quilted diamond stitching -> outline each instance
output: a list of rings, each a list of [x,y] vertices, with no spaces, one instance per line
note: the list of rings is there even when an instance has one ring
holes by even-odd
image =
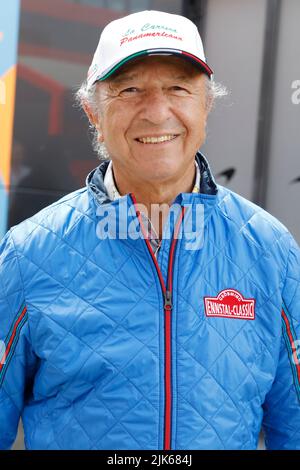
[[[227,348],[228,346],[232,347],[227,343],[227,345],[224,350],[218,357],[216,360],[220,357]],[[251,268],[246,272],[248,273],[244,273],[241,279],[242,279],[247,275]],[[231,258],[226,255],[225,255],[230,262],[233,262]],[[266,302],[270,301],[270,299],[268,297],[263,304],[264,306]],[[238,353],[234,350],[236,349],[231,348],[231,349],[235,355],[236,354]],[[252,281],[255,286],[255,282],[250,278],[248,278],[251,283]],[[277,310],[278,308],[278,307],[274,302],[273,305]],[[278,237],[280,238],[273,242],[275,243],[279,241],[281,238],[282,237]],[[298,285],[299,284],[299,280],[294,279],[294,281],[296,281]],[[248,374],[251,373],[250,369],[246,366],[249,372],[248,373]],[[216,331],[222,338],[222,335],[216,330]],[[297,287],[296,288],[293,298],[294,297],[296,293]],[[266,350],[271,354],[268,348]],[[129,313],[129,311],[126,315],[126,318]],[[260,287],[256,286],[258,290],[260,289],[258,288]],[[236,388],[238,389],[241,384]],[[127,380],[129,379],[125,376],[125,377]],[[277,289],[273,291],[276,292],[277,290]],[[214,377],[212,378],[215,380],[216,380]],[[216,255],[217,256],[219,253],[216,254]],[[272,300],[271,298],[271,302],[272,304]],[[242,327],[240,331],[243,329]],[[255,333],[257,333],[255,329]],[[261,338],[259,338],[260,340],[261,342]],[[254,262],[253,267],[255,264]],[[60,294],[61,295],[60,293],[58,296],[58,298]],[[194,308],[193,311],[195,312]],[[292,276],[291,279],[293,279]],[[184,299],[185,301],[187,300],[185,299]],[[145,344],[142,342],[141,342],[141,343]],[[128,413],[130,411],[129,409]],[[96,266],[98,267],[97,264]],[[152,350],[151,352],[153,353]],[[186,352],[188,353],[187,350]],[[215,360],[214,363],[216,362]],[[143,398],[142,396],[141,399]],[[250,218],[249,220],[251,220]],[[220,251],[222,251],[221,249]],[[23,255],[24,257],[24,254]],[[51,302],[50,303],[51,305]],[[195,358],[194,359],[195,361]]]
[[[247,424],[244,420],[244,418],[242,414],[237,406],[231,397],[228,393],[220,383],[204,365],[198,360],[198,361],[203,368],[206,369],[206,373],[211,377],[224,392],[228,397],[232,403],[242,419],[246,430],[249,432]],[[196,360],[192,354],[180,345],[185,351],[188,355],[190,355],[193,360]],[[236,387],[236,391],[238,388],[239,387]]]
[[[150,401],[126,375],[123,372],[127,367],[132,360],[138,355],[145,346],[143,345],[141,349],[139,349],[135,355],[129,359],[129,360],[122,369],[119,369],[106,358],[106,359],[118,372],[118,374],[121,374],[137,391],[141,396],[141,398],[135,403],[134,407],[143,399],[144,399],[151,405],[154,410],[155,413],[157,411],[156,410],[154,406]],[[132,408],[129,408],[131,409],[125,411],[125,412],[117,421],[112,427],[105,431],[105,433],[109,432],[109,431],[119,423],[120,423],[121,419],[125,416],[130,412]],[[109,381],[104,385],[106,386],[112,382],[116,377],[114,377]],[[101,403],[107,408],[104,402],[102,401],[98,398]],[[103,436],[101,436],[101,438],[96,442],[98,443],[102,440]],[[151,392],[156,388],[156,384],[151,390]],[[65,429],[66,429],[69,423],[68,422],[64,428]],[[98,352],[94,351],[100,356],[102,355]],[[70,401],[68,400],[62,395],[66,401]],[[85,402],[84,403],[83,401],[82,406],[83,407]],[[111,410],[111,414],[114,416],[112,412]],[[85,401],[89,398],[87,397]],[[157,335],[156,333],[155,338]],[[153,339],[152,337],[151,342]]]
[[[210,366],[211,368],[227,348],[228,347],[236,354],[243,363],[248,370],[256,384],[259,394],[260,398],[261,396],[259,390],[259,388],[256,380],[254,376],[247,365],[245,365],[241,358],[239,354],[231,345],[223,335],[217,330],[215,326],[211,323],[212,324],[207,324],[213,329],[214,329],[217,334],[225,341],[227,345],[219,356],[213,362]],[[232,342],[242,330],[246,327],[246,323],[244,323],[234,336],[231,339]],[[190,340],[191,336],[182,344],[179,345],[187,352],[184,346],[189,340]],[[199,315],[191,305],[191,307],[198,318],[200,316]],[[269,354],[271,355],[270,350],[266,349]],[[181,296],[185,302],[185,299],[179,294],[177,295]],[[192,336],[197,333],[196,331]],[[259,339],[261,341],[260,336]],[[195,358],[193,359],[197,361]]]
[[[220,441],[224,449],[226,449],[226,445],[214,426],[209,422],[201,415],[201,417],[206,423],[200,430],[196,436],[193,436],[186,446],[188,448],[190,448],[190,445],[192,441],[197,440],[198,436],[203,432],[206,427],[208,427],[212,428]],[[221,408],[226,402],[230,397],[227,396],[226,398],[220,406],[216,411],[210,418],[210,421],[212,421],[215,416],[217,415]],[[182,399],[187,403],[195,410],[198,415],[199,413],[198,411],[194,406],[187,398],[180,394],[179,394]],[[226,436],[226,438],[229,442],[234,433],[235,433],[237,428],[238,428],[242,421],[242,418],[237,424],[234,430],[230,436]]]

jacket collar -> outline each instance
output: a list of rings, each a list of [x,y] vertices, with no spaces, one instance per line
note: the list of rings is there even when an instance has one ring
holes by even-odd
[[[106,190],[104,183],[104,176],[108,166],[109,160],[103,162],[96,168],[89,173],[86,179],[86,183],[88,190],[98,204],[103,204],[111,202]],[[208,162],[202,153],[199,150],[195,156],[195,157],[199,166],[201,175],[200,188],[200,193],[208,195],[217,195],[218,189],[213,176],[210,169]]]

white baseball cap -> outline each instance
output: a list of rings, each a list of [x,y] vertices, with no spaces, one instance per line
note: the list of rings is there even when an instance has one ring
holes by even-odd
[[[103,29],[93,60],[88,72],[87,81],[87,86],[90,87],[97,81],[103,81],[109,77],[122,66],[129,61],[145,55],[176,55],[190,61],[211,78],[212,78],[213,72],[206,62],[202,41],[197,28],[195,24],[185,17],[178,15],[152,10],[146,10],[126,16],[111,22]]]

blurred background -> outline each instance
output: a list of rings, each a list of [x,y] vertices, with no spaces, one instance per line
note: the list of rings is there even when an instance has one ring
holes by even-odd
[[[208,159],[218,183],[225,185],[268,210],[285,224],[300,243],[300,77],[300,0],[41,0],[11,0],[0,4],[0,239],[10,226],[18,223],[67,193],[84,185],[87,173],[99,163],[92,149],[87,120],[74,105],[74,94],[85,77],[102,30],[108,22],[132,12],[148,9],[156,9],[185,15],[197,24],[203,39],[207,60],[215,73],[215,80],[229,88],[229,96],[219,102],[209,118],[207,140],[202,150]],[[14,448],[23,448],[21,431]]]

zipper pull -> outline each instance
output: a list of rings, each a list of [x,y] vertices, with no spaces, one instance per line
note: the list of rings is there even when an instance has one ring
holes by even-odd
[[[168,290],[166,290],[164,294],[164,309],[170,311],[172,310],[172,295],[170,291]]]

